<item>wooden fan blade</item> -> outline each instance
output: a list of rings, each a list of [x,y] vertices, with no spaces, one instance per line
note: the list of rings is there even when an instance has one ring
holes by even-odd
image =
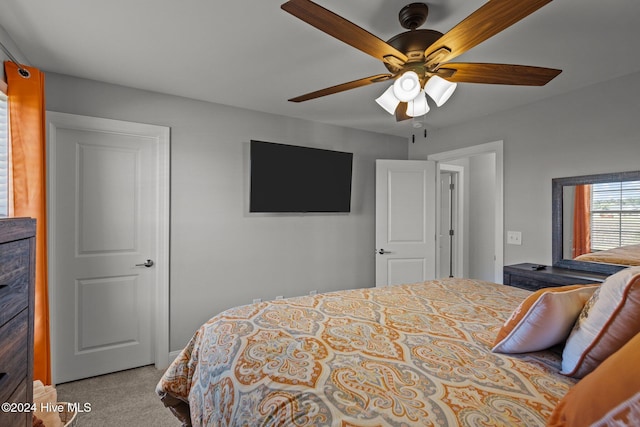
[[[408,103],[406,102],[401,102],[396,109],[395,112],[396,121],[400,122],[405,120],[412,119],[412,117],[408,115],[407,116],[406,110],[407,112]]]
[[[454,58],[526,17],[551,1],[551,0],[491,0],[463,20],[425,50],[426,65],[442,64]]]
[[[375,83],[386,81],[394,77],[392,74],[380,74],[349,82],[323,89],[309,93],[304,95],[289,99],[292,102],[301,102],[325,96],[360,87]]]
[[[305,22],[353,47],[378,59],[385,62],[389,62],[396,66],[404,64],[408,59],[406,55],[372,34],[338,15],[308,0],[291,0],[281,5],[282,9],[295,16]]]
[[[519,65],[485,63],[446,63],[436,71],[444,75],[454,73],[449,77],[444,77],[451,82],[476,83],[533,86],[542,86],[546,84],[562,72],[562,70],[539,67]]]

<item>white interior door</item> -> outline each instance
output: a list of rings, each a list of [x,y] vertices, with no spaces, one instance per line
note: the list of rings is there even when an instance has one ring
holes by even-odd
[[[376,160],[376,286],[419,282],[435,278],[436,254],[436,235],[436,164],[432,161]]]
[[[154,363],[156,335],[154,316],[157,310],[155,293],[159,278],[158,260],[160,235],[157,210],[160,195],[158,182],[159,170],[157,139],[144,133],[96,130],[56,127],[50,162],[53,172],[51,185],[55,192],[51,215],[54,238],[51,243],[55,261],[52,277],[52,319],[54,358],[54,382],[59,383]]]

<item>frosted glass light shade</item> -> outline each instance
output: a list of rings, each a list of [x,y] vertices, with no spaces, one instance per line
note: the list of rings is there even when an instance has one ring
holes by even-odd
[[[395,81],[393,86],[394,90],[394,96],[402,102],[407,102],[413,100],[419,93],[421,89],[418,75],[412,71],[406,72]]]
[[[429,111],[429,105],[428,107],[426,96],[424,91],[420,91],[418,95],[413,100],[408,102],[407,107],[406,114],[411,117],[416,117],[424,115]]]
[[[457,87],[457,83],[452,83],[438,76],[431,76],[427,82],[424,89],[427,94],[432,98],[438,107],[444,104],[451,96]]]
[[[391,85],[381,96],[376,99],[376,102],[390,114],[394,114],[396,109],[400,102],[394,94],[394,85]]]

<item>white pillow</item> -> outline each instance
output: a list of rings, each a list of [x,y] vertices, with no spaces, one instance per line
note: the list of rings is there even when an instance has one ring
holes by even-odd
[[[604,360],[619,349],[640,331],[640,267],[631,267],[620,271],[608,278],[592,296],[583,309],[566,343],[562,358],[562,374],[580,378],[592,371]]]
[[[517,353],[537,351],[546,349],[562,342],[568,337],[575,322],[583,307],[594,292],[601,285],[577,285],[540,289],[525,299],[516,309],[499,332],[494,344],[492,351],[502,353]]]

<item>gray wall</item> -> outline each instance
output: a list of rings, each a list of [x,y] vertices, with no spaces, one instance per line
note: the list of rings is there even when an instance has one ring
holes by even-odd
[[[11,53],[16,60],[24,63],[29,66],[28,62],[24,56],[6,32],[3,27],[0,26],[0,41]],[[6,78],[4,70],[4,61],[8,61],[9,57],[6,55],[2,49],[0,49],[0,80],[6,82]]]
[[[505,245],[505,264],[528,262],[547,264],[551,263],[551,179],[560,177],[640,169],[640,72],[617,79],[585,88],[580,90],[450,128],[430,131],[426,140],[419,138],[415,144],[409,144],[409,159],[425,159],[431,154],[499,140],[504,140],[504,230],[522,231],[522,246]]]
[[[170,343],[172,351],[181,349],[201,323],[226,308],[249,303],[255,298],[272,299],[279,295],[287,297],[308,294],[310,290],[324,291],[373,286],[375,269],[374,214],[375,158],[406,159],[408,155],[406,139],[359,131],[133,89],[51,73],[46,73],[47,110],[167,126],[171,127],[171,192]],[[248,144],[251,139],[349,151],[355,154],[351,214],[305,215],[251,215],[247,213]]]

